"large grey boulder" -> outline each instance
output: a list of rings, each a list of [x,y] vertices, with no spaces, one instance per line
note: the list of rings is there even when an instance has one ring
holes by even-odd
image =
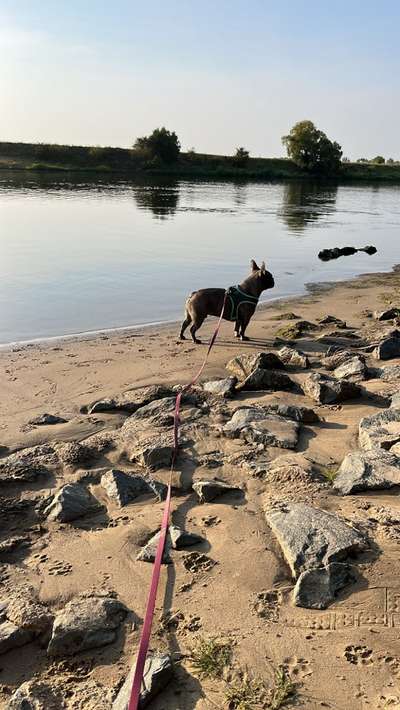
[[[344,379],[353,381],[360,381],[366,379],[367,369],[365,364],[364,359],[357,356],[355,356],[348,360],[337,367],[334,371],[334,376],[338,379]]]
[[[380,342],[374,350],[373,355],[376,359],[381,360],[386,360],[394,358],[400,357],[400,331],[394,329],[391,334],[390,334]]]
[[[391,365],[378,370],[379,376],[380,379],[386,382],[400,382],[400,365]]]
[[[69,522],[91,513],[95,513],[103,507],[99,502],[85,487],[78,483],[68,483],[61,488],[55,495],[51,502],[44,510],[44,516],[51,520],[61,522]]]
[[[393,454],[382,449],[371,449],[373,450],[349,452],[343,461],[335,478],[333,488],[343,495],[347,495],[361,491],[379,489],[386,489],[395,486],[400,485],[400,459]]]
[[[107,596],[83,595],[70,601],[60,613],[56,616],[53,627],[52,634],[47,651],[49,656],[70,656],[88,649],[100,647],[114,642],[117,637],[117,632],[127,613],[126,607],[117,599]]]
[[[40,445],[21,450],[11,454],[0,460],[0,483],[17,482],[28,482],[35,481],[38,477],[48,475],[50,470],[59,463],[59,458],[54,448],[49,445]]]
[[[203,384],[203,390],[209,394],[224,398],[229,398],[233,396],[235,388],[237,381],[237,377],[228,377],[223,379],[207,382]]]
[[[292,419],[297,422],[310,423],[315,423],[321,421],[319,416],[313,409],[303,406],[297,405],[275,404],[265,406],[265,411],[273,412],[282,417]]]
[[[366,450],[370,450],[376,448],[389,450],[394,445],[400,442],[400,407],[390,407],[375,414],[361,419],[359,426],[359,442],[361,447]]]
[[[349,584],[354,582],[356,578],[351,568],[348,564],[338,563],[332,563],[324,567],[320,567],[304,571],[300,575],[295,586],[293,593],[293,600],[295,605],[303,608],[324,609],[334,600],[340,590]]]
[[[303,503],[283,503],[278,506],[265,510],[266,519],[277,539],[294,578],[297,579],[302,572],[320,567],[326,567],[333,562],[341,561],[354,552],[360,551],[363,547],[363,539],[360,533],[351,527],[342,519],[338,516],[321,509],[312,507]]]
[[[159,692],[163,690],[170,681],[173,674],[173,668],[171,658],[168,654],[154,653],[149,653],[146,659],[144,669],[139,708],[145,708],[154,698]],[[131,691],[136,663],[136,660],[132,665],[132,670],[128,675],[115,700],[112,706],[112,710],[128,710]]]
[[[44,681],[38,680],[30,680],[25,682],[14,692],[9,701],[7,706],[7,710],[63,710],[67,707],[63,692],[61,688],[57,688]]]
[[[210,480],[202,480],[196,481],[193,485],[193,489],[197,495],[201,503],[210,502],[227,493],[234,492],[241,492],[240,488],[228,484],[223,481],[214,479]]]
[[[339,367],[346,362],[350,360],[355,356],[354,352],[349,350],[338,348],[329,348],[326,356],[323,358],[322,363],[323,367],[328,370],[334,370]],[[365,361],[365,356],[357,354],[360,359]]]
[[[238,385],[237,388],[244,391],[257,391],[261,390],[278,391],[294,391],[298,390],[298,386],[287,374],[274,370],[270,370],[259,368],[257,368],[249,374],[247,378]]]
[[[151,428],[143,430],[142,423],[131,416],[124,423],[120,430],[121,442],[130,461],[139,463],[140,465],[154,470],[160,468],[169,467],[171,463],[173,452],[173,447],[171,437],[171,432],[158,429],[151,431]]]
[[[273,414],[268,414],[263,409],[255,407],[243,407],[236,410],[231,418],[222,428],[222,433],[229,438],[241,438],[248,442],[253,442],[260,443],[267,446],[275,446],[288,449],[293,449],[296,445],[298,440],[299,426],[297,422],[293,421],[289,421],[283,417]]]
[[[257,352],[259,353],[245,354],[237,356],[232,359],[226,364],[226,368],[230,374],[236,377],[239,382],[243,381],[252,373],[257,369],[268,370],[274,369],[277,370],[286,368],[280,359],[275,353],[269,352]]]
[[[174,412],[176,397],[166,397],[152,401],[138,408],[131,416],[131,421],[136,421],[140,419],[151,419],[157,423],[157,419],[160,419],[163,424],[171,420],[173,410]]]
[[[285,346],[278,351],[278,355],[281,361],[286,365],[288,365],[302,369],[307,369],[310,365],[308,357],[302,352],[293,348]]]
[[[157,481],[147,480],[141,476],[128,473],[115,469],[111,469],[101,476],[101,484],[105,489],[109,498],[115,501],[119,507],[124,507],[141,495],[151,493],[157,496],[158,500],[165,500],[167,489],[166,485]]]
[[[331,404],[345,401],[350,399],[359,397],[361,393],[360,386],[345,379],[341,380],[317,373],[311,373],[303,382],[303,387],[304,393],[320,404]]]

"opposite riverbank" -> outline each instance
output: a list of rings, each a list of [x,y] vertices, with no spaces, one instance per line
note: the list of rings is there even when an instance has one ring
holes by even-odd
[[[171,165],[165,165],[155,160],[144,160],[135,150],[109,147],[74,146],[51,144],[39,144],[0,142],[0,170],[47,171],[102,173],[121,173],[133,176],[156,175],[195,178],[221,178],[257,180],[286,179],[315,179],[326,180],[326,178],[311,175],[297,166],[293,161],[283,158],[272,158],[250,157],[245,166],[239,167],[232,156],[202,154],[194,152],[181,153],[177,162]],[[356,181],[372,182],[376,181],[400,183],[400,165],[394,164],[356,163],[350,162],[341,164],[340,172],[334,179],[339,182]]]

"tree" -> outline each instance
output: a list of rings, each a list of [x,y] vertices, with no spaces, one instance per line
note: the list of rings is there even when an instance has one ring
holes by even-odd
[[[288,155],[298,166],[312,173],[331,174],[338,172],[342,156],[342,150],[340,145],[336,142],[332,142],[321,130],[317,129],[313,122],[306,120],[295,124],[288,135],[282,137],[282,142],[286,147]]]
[[[347,157],[343,157],[342,159],[342,163],[349,163],[351,162],[349,158]]]
[[[164,163],[173,163],[177,161],[179,156],[181,146],[176,133],[169,131],[164,127],[153,130],[152,135],[137,138],[133,147],[137,152],[141,153],[145,156],[154,159],[158,159]]]
[[[248,151],[243,147],[238,147],[235,154],[233,158],[233,161],[236,166],[237,167],[244,168],[248,164],[249,158],[249,151]]]
[[[386,160],[386,164],[390,164],[391,165],[395,163],[394,159],[393,158],[389,158]]]
[[[377,156],[371,160],[372,163],[379,164],[385,164],[385,158],[382,156],[379,155]]]

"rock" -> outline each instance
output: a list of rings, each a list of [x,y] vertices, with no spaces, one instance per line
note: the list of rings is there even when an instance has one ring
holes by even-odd
[[[348,584],[355,582],[355,576],[348,564],[340,563],[333,563],[323,567],[306,570],[300,574],[293,592],[294,605],[304,608],[317,609],[325,609],[335,598],[338,592]]]
[[[170,548],[180,550],[205,541],[201,536],[187,532],[174,525],[170,525],[169,527],[163,552],[162,564],[170,564],[172,561],[170,555]],[[151,538],[137,555],[136,559],[140,561],[154,562],[160,538],[161,531],[151,537]]]
[[[327,352],[327,356],[323,359],[322,363],[323,367],[329,370],[334,370],[343,364],[350,360],[354,358],[355,354],[354,351],[347,350],[339,348],[330,347]],[[365,362],[365,356],[357,354],[357,357]]]
[[[328,404],[337,403],[361,396],[361,389],[359,385],[345,380],[341,380],[317,373],[312,373],[304,380],[303,385],[304,393],[320,404]]]
[[[394,330],[392,334],[382,340],[373,351],[373,355],[375,359],[382,360],[386,360],[394,358],[400,357],[400,331]]]
[[[62,690],[54,687],[49,684],[39,680],[31,680],[23,683],[12,695],[7,706],[7,710],[63,710],[67,707],[64,698]]]
[[[400,408],[400,392],[398,392],[393,395],[392,396],[390,406],[392,408]]]
[[[159,482],[145,479],[141,476],[124,472],[116,469],[111,469],[101,476],[101,484],[107,492],[108,497],[116,501],[120,508],[129,504],[139,496],[150,493],[156,495],[160,501],[165,500],[167,491],[167,486]]]
[[[121,440],[126,450],[127,455],[130,461],[137,462],[143,466],[154,470],[158,468],[169,467],[172,461],[173,449],[171,431],[165,432],[159,430],[154,433],[148,430],[143,431],[140,427],[140,422],[136,420],[131,415],[124,423],[120,431]]]
[[[369,450],[377,448],[389,450],[392,446],[400,441],[400,407],[391,407],[368,417],[364,417],[360,422],[359,427],[359,442],[361,447],[366,450]]]
[[[223,495],[226,493],[242,491],[239,487],[232,486],[223,481],[214,479],[212,480],[204,480],[196,481],[193,485],[193,489],[196,493],[201,503],[210,502]]]
[[[90,464],[93,459],[93,452],[91,448],[84,443],[76,442],[69,442],[59,446],[57,451],[60,458],[65,465],[72,466],[78,466]]]
[[[301,320],[294,323],[282,327],[277,330],[276,335],[277,338],[283,340],[294,340],[302,337],[304,333],[318,330],[318,326],[308,321],[304,320]]]
[[[273,412],[282,417],[291,419],[298,422],[309,423],[316,423],[321,421],[319,416],[313,409],[303,406],[279,404],[273,404],[267,406],[265,409]]]
[[[159,418],[163,423],[170,422],[173,420],[172,414],[175,408],[176,397],[166,397],[152,401],[147,404],[140,407],[130,416],[131,420],[135,421],[139,419],[150,419],[155,420],[155,424]]]
[[[321,509],[312,507],[304,503],[283,503],[278,506],[266,510],[266,519],[277,539],[294,578],[297,579],[302,572],[343,560],[348,555],[361,550],[363,546],[363,538],[359,533],[344,522],[340,517]]]
[[[270,446],[277,446],[283,448],[291,449],[296,446],[298,439],[299,426],[296,422],[288,421],[280,416],[266,413],[263,409],[255,407],[241,407],[235,411],[232,417],[222,428],[223,434],[229,438],[242,438],[248,442],[254,442]]]
[[[272,390],[270,391],[296,391],[298,388],[297,384],[286,374],[272,370],[267,370],[259,368],[251,373],[245,380],[238,385],[237,389],[245,391]]]
[[[221,397],[226,398],[232,397],[234,393],[237,381],[237,377],[230,377],[223,379],[204,383],[203,386],[204,391],[210,394]]]
[[[35,481],[38,477],[48,475],[51,469],[59,463],[58,457],[53,447],[49,445],[39,445],[13,453],[0,460],[0,483],[11,482],[30,482]]]
[[[379,378],[386,382],[400,382],[400,365],[393,365],[382,368],[379,372]]]
[[[30,538],[27,536],[13,536],[0,543],[0,555],[7,554],[16,550],[16,549],[29,546],[30,542]]]
[[[113,597],[96,595],[90,596],[82,595],[69,602],[61,612],[55,618],[52,634],[47,651],[50,656],[72,656],[86,650],[103,646],[114,642],[117,637],[117,632],[127,613],[126,607],[119,601]]]
[[[365,364],[364,359],[357,356],[352,357],[354,358],[349,359],[334,370],[334,376],[338,379],[345,379],[353,381],[360,381],[366,379],[367,369]]]
[[[38,600],[35,590],[29,586],[13,593],[8,600],[5,613],[8,620],[22,630],[28,631],[33,637],[48,632],[53,622],[53,616],[45,605]]]
[[[308,357],[300,351],[290,347],[284,346],[278,352],[279,357],[285,365],[289,365],[303,369],[307,369],[310,365]]]
[[[33,640],[33,634],[27,630],[20,628],[6,619],[0,622],[0,655],[14,649],[22,646]]]
[[[347,495],[361,491],[379,489],[386,489],[400,484],[400,459],[396,456],[389,452],[381,449],[374,449],[366,451],[356,451],[348,453],[340,467],[334,481],[333,488],[343,495]]]
[[[293,312],[284,312],[282,313],[271,317],[271,320],[300,320],[300,316],[297,315]]]
[[[146,707],[154,698],[171,680],[173,673],[173,668],[171,658],[168,654],[149,653],[145,662],[142,686],[140,697],[140,708]],[[119,692],[112,706],[112,710],[128,710],[131,691],[136,663],[136,660],[132,665],[132,669]]]
[[[133,413],[140,408],[155,400],[167,397],[171,397],[175,394],[172,387],[161,385],[152,385],[147,387],[141,388],[113,397],[99,400],[91,404],[86,408],[89,414],[100,412],[119,411],[125,411],[129,413]]]
[[[318,323],[321,325],[328,325],[334,324],[339,328],[346,328],[347,326],[346,322],[334,316],[330,315],[325,316],[318,319]]]
[[[59,416],[47,413],[38,416],[32,419],[27,423],[38,426],[43,425],[55,425],[61,423],[66,423],[67,420]]]
[[[230,360],[226,365],[226,369],[230,372],[232,376],[236,377],[239,382],[243,381],[257,369],[265,370],[278,369],[286,369],[280,359],[275,353],[267,352],[260,352],[258,353],[240,355]]]
[[[44,510],[44,516],[51,520],[61,522],[68,522],[84,516],[90,513],[98,512],[102,507],[98,500],[83,486],[78,483],[70,483],[63,486],[55,495],[51,502]]]
[[[400,308],[392,308],[382,311],[374,311],[373,316],[376,320],[381,321],[392,320],[400,317]]]

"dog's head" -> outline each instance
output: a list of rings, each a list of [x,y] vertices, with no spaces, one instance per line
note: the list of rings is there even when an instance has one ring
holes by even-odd
[[[273,288],[275,284],[274,279],[271,273],[266,270],[265,262],[263,261],[260,268],[256,262],[252,259],[250,263],[251,267],[251,275],[259,280],[259,283],[262,290],[265,290]]]

